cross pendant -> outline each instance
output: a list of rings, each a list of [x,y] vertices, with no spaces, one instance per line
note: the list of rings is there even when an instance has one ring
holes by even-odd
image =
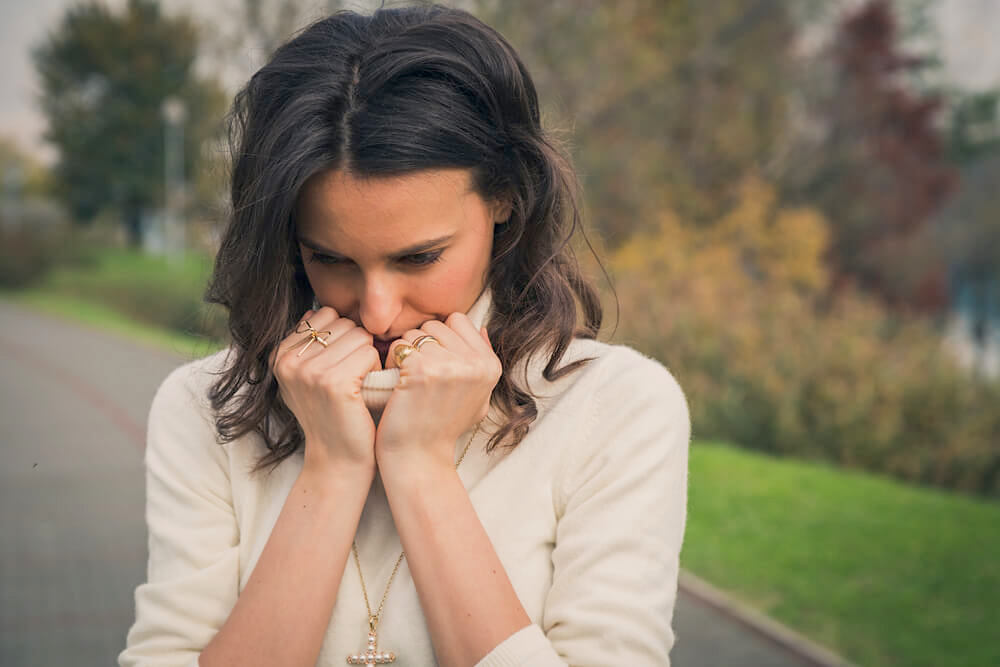
[[[377,637],[375,629],[371,627],[368,637],[367,647],[363,654],[355,654],[347,657],[347,664],[371,666],[378,664],[383,664],[395,662],[396,656],[393,652],[381,652],[377,651]]]

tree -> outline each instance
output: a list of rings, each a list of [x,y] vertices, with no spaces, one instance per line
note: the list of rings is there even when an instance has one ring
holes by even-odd
[[[831,65],[824,89],[814,96],[812,118],[821,129],[818,140],[802,144],[797,156],[798,172],[793,175],[791,186],[804,201],[816,204],[832,223],[833,241],[829,257],[836,291],[852,283],[878,295],[891,306],[929,313],[939,312],[947,303],[947,267],[944,255],[933,243],[928,225],[956,186],[957,173],[950,160],[945,138],[937,127],[943,100],[935,92],[917,89],[918,73],[934,62],[907,54],[899,48],[899,28],[891,5],[883,0],[870,0],[840,21],[830,49],[821,58]],[[817,65],[812,72],[822,74],[822,68]]]
[[[701,0],[697,2],[663,2],[656,0],[553,2],[539,3],[528,0],[480,0],[479,14],[508,37],[528,63],[548,114],[572,128],[575,160],[580,170],[591,218],[611,248],[622,244],[635,232],[651,229],[665,205],[688,222],[711,225],[740,198],[740,184],[749,172],[761,173],[772,181],[788,132],[789,90],[793,84],[791,48],[796,27],[795,11],[813,3],[766,0]]]
[[[213,27],[213,39],[204,44],[204,54],[216,71],[222,72],[222,78],[231,87],[242,86],[251,75],[266,62],[277,48],[313,22],[342,9],[350,9],[360,12],[371,12],[382,4],[379,0],[228,0],[223,7],[227,20]]]
[[[225,98],[217,82],[197,77],[193,68],[198,51],[198,34],[194,23],[185,16],[164,16],[156,0],[129,0],[124,10],[117,14],[95,0],[69,8],[55,30],[33,51],[34,60],[41,82],[41,107],[49,122],[46,138],[58,148],[59,157],[53,171],[55,191],[78,221],[89,222],[102,210],[116,211],[126,227],[130,243],[137,245],[140,241],[142,212],[163,203],[164,137],[163,103],[172,96],[185,104],[188,119],[184,139],[185,173],[190,174],[200,156],[202,142],[214,133],[221,119]]]

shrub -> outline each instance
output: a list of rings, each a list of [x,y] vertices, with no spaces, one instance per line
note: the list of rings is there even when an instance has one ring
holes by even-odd
[[[132,250],[105,248],[100,251],[93,267],[86,270],[62,269],[55,271],[47,282],[47,287],[60,293],[102,303],[138,321],[180,332],[222,341],[226,338],[226,324],[224,315],[218,307],[205,304],[202,297],[211,268],[211,259],[201,254],[190,254],[175,261],[164,257],[143,254]]]
[[[732,214],[712,228],[694,231],[666,213],[657,232],[635,238],[612,255],[611,265],[623,311],[643,315],[623,320],[618,337],[658,358],[675,373],[687,393],[697,437],[727,439],[776,454],[827,460],[916,482],[1000,496],[1000,385],[980,380],[960,369],[929,322],[894,316],[858,293],[844,292],[822,311],[816,305],[826,279],[822,266],[824,221],[808,211],[775,210],[766,186],[753,181]]]
[[[29,200],[6,207],[0,218],[0,287],[18,289],[39,283],[53,267],[60,264],[85,262],[88,256],[78,238],[80,234],[70,225],[59,207],[44,200]]]

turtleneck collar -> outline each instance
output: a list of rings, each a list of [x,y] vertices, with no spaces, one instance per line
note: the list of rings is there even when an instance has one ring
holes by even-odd
[[[377,420],[388,401],[392,391],[399,382],[399,369],[393,368],[369,372],[362,382],[362,396],[373,415]],[[471,307],[466,313],[474,325],[478,329],[486,324],[492,307],[492,297],[490,287],[486,286],[483,291]]]

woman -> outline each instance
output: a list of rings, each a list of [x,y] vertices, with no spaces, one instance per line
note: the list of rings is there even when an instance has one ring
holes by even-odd
[[[561,665],[667,665],[685,511],[689,416],[682,390],[664,366],[626,347],[597,342],[602,309],[576,265],[567,241],[579,225],[572,170],[541,129],[536,91],[521,61],[501,36],[465,12],[436,6],[336,14],[308,28],[278,51],[237,96],[233,113],[232,217],[220,249],[207,299],[229,309],[231,348],[175,370],[162,384],[151,406],[147,452],[148,581],[136,589],[137,615],[119,665]]]

